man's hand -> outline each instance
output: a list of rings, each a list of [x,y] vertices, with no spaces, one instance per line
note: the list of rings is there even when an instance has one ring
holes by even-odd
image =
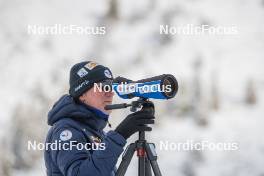
[[[154,120],[155,118],[153,114],[151,112],[142,110],[137,112],[136,112],[129,115],[119,124],[115,130],[117,132],[122,135],[125,139],[127,139],[133,134],[139,131],[150,131],[153,129],[150,127],[146,125],[150,124],[154,124]]]

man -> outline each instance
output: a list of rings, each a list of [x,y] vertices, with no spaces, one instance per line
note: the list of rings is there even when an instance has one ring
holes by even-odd
[[[94,89],[95,84],[104,85],[109,84],[114,80],[110,69],[94,62],[89,61],[76,64],[71,68],[70,75],[70,86],[69,95],[62,96],[54,105],[48,115],[48,123],[51,127],[46,138],[46,143],[49,147],[45,150],[44,157],[48,176],[111,176],[115,175],[116,164],[119,156],[122,152],[128,138],[133,134],[139,131],[151,131],[151,128],[146,125],[154,123],[154,116],[148,112],[142,110],[128,115],[117,127],[117,128],[106,133],[103,130],[108,122],[110,111],[106,111],[104,107],[112,103],[113,97],[113,92],[100,91],[100,89]],[[56,143],[63,147],[52,148]]]

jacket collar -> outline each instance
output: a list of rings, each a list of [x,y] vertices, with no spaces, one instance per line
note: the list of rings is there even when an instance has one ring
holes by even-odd
[[[48,124],[52,126],[54,123],[61,119],[67,118],[71,118],[78,121],[83,123],[96,130],[103,130],[103,128],[105,128],[109,116],[105,114],[101,111],[92,107],[88,106],[84,104],[76,103],[74,99],[69,95],[63,95],[54,105],[48,114]]]

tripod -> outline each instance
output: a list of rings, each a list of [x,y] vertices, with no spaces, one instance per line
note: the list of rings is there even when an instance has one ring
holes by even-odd
[[[157,162],[157,156],[154,143],[148,143],[145,138],[145,132],[143,131],[144,132],[139,132],[139,136],[138,140],[133,143],[129,144],[124,153],[122,157],[122,160],[117,171],[117,176],[124,176],[130,163],[135,152],[136,151],[137,152],[138,162],[138,176],[152,176],[152,169],[153,171],[155,176],[162,176],[162,175]],[[137,101],[133,101],[130,105],[125,103],[121,104],[110,105],[105,109],[116,109],[125,108],[131,106],[130,110],[134,112],[139,108],[142,106],[142,109],[150,111],[154,114],[154,104],[146,99],[140,97]]]
[[[124,176],[133,156],[135,151],[137,151],[138,163],[138,175],[141,176],[152,176],[151,167],[152,167],[155,176],[161,176],[161,172],[158,165],[157,160],[157,155],[155,151],[155,145],[152,143],[148,143],[145,139],[145,132],[139,132],[139,138],[135,143],[131,143],[126,149],[122,157],[122,161],[117,171],[117,176]]]

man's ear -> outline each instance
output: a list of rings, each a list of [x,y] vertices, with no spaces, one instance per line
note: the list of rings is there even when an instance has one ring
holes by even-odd
[[[79,98],[79,101],[83,102],[87,99],[86,98],[88,91],[84,92]]]
[[[79,98],[79,101],[83,102],[85,100],[84,96],[86,95],[82,94],[83,95],[79,96],[78,100]]]

